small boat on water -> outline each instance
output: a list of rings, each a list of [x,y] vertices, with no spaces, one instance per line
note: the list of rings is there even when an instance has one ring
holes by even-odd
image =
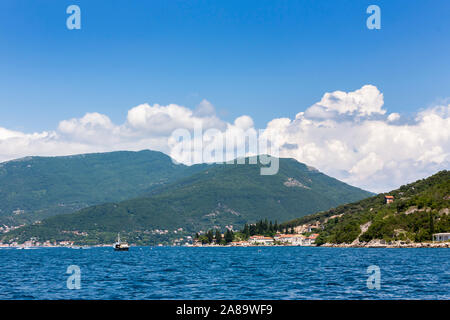
[[[118,238],[117,242],[114,245],[114,250],[117,251],[128,251],[129,249],[129,245],[127,243],[123,242],[120,241],[120,234],[118,234]]]

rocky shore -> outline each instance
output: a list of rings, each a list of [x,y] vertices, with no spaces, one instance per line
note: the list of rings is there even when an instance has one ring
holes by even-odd
[[[450,248],[450,242],[424,242],[420,243],[401,241],[397,241],[387,242],[383,240],[372,240],[369,242],[365,242],[355,241],[351,243],[342,243],[340,244],[328,243],[321,245],[324,247],[337,247],[370,248]]]

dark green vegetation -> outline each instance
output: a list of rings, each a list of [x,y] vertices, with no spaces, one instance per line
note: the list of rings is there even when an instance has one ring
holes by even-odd
[[[64,213],[69,213],[91,205],[123,200],[139,196],[166,183],[172,182],[176,179],[187,176],[203,168],[203,166],[188,167],[184,165],[177,165],[173,163],[171,158],[160,152],[146,150],[139,152],[118,152],[80,155],[63,157],[30,157],[12,161],[0,163],[0,225],[5,224],[9,226],[32,222],[51,216]]]
[[[401,187],[386,194],[393,195],[395,199],[394,203],[385,204],[383,193],[379,195],[353,203],[340,206],[334,209],[307,216],[281,224],[288,227],[311,223],[318,221],[322,223],[326,222],[316,242],[318,244],[331,243],[352,243],[361,233],[360,226],[370,222],[369,229],[358,238],[364,243],[374,239],[383,239],[387,241],[408,241],[417,242],[430,241],[432,233],[450,232],[450,216],[449,212],[450,204],[450,171],[442,171],[432,176]],[[330,218],[338,215],[342,216]]]
[[[83,209],[78,212],[49,218],[40,223],[15,230],[7,234],[4,241],[16,239],[20,242],[34,237],[41,241],[46,240],[71,240],[80,243],[111,243],[119,230],[130,243],[149,244],[172,238],[177,238],[184,234],[191,235],[195,232],[215,227],[224,228],[231,225],[235,228],[264,218],[285,220],[323,210],[342,204],[366,198],[372,194],[329,177],[292,159],[280,159],[280,169],[277,175],[260,175],[260,166],[252,164],[240,165],[234,164],[214,165],[208,166],[199,172],[170,184],[153,190],[150,195],[120,202],[98,205]],[[167,234],[160,234],[158,230],[169,230]],[[75,234],[84,231],[87,235]]]
[[[223,236],[219,229],[213,230],[211,229],[204,234],[202,235],[196,234],[194,238],[195,240],[200,242],[203,244],[212,244],[225,245],[230,243],[235,240],[235,233],[231,230],[227,229]]]
[[[254,224],[245,224],[243,228],[239,232],[234,232],[227,229],[223,237],[219,229],[212,230],[214,229],[209,230],[204,234],[200,235],[197,232],[193,239],[200,241],[203,244],[209,244],[213,243],[218,244],[225,245],[233,241],[237,241],[248,240],[250,236],[261,235],[271,237],[275,235],[277,231],[284,232],[290,230],[285,230],[276,222],[274,223],[266,219],[258,221]],[[291,233],[293,233],[293,229],[291,229]]]
[[[243,228],[239,231],[243,236],[243,240],[247,240],[250,236],[259,235],[273,237],[276,233],[277,231],[282,232],[286,231],[275,221],[275,223],[266,219],[265,220],[261,220],[257,222],[254,224],[245,224]]]

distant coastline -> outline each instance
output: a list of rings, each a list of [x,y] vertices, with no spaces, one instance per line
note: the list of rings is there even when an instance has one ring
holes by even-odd
[[[365,243],[367,244],[335,244],[327,243],[320,246],[324,247],[328,247],[347,248],[450,248],[450,242],[437,242],[433,243],[406,243],[400,244],[401,243],[374,244]]]
[[[309,245],[294,245],[285,243],[283,244],[253,244],[239,245],[231,244],[227,245],[207,244],[195,244],[173,245],[168,245],[162,244],[146,246],[142,245],[131,244],[130,247],[181,247],[204,248],[223,248],[246,247],[316,247],[339,248],[450,248],[450,242],[427,242],[413,243],[389,242],[387,243],[382,240],[377,240],[366,243],[339,243],[341,244],[333,243],[327,243],[320,245],[313,244]],[[44,246],[40,245],[36,246],[35,245],[25,246],[10,245],[0,244],[0,249],[29,249],[58,248],[83,249],[109,247],[113,248],[113,244],[102,244],[82,246],[56,245],[50,245]]]
[[[428,242],[420,243],[402,243],[404,244],[396,243],[387,243],[383,244],[378,242],[378,243],[351,244],[345,243],[338,244],[330,243],[323,244],[319,246],[314,244],[310,245],[291,245],[287,244],[267,245],[260,244],[258,245],[247,245],[243,246],[227,245],[191,245],[188,247],[206,247],[210,248],[221,247],[316,247],[339,248],[450,248],[450,242],[442,242],[426,243]]]

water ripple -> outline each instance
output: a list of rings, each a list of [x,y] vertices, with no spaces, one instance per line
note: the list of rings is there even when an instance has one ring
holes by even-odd
[[[0,284],[0,299],[450,299],[450,250],[429,248],[407,249],[326,248],[300,247],[223,248],[153,247],[155,248],[131,248],[129,252],[115,252],[110,248],[93,248],[89,250],[75,250],[64,248],[46,248],[35,250],[22,250],[0,249],[0,270],[2,277]],[[81,270],[81,290],[68,290],[66,284],[68,275],[66,271],[69,265],[78,265]],[[378,265],[381,271],[381,290],[371,290],[367,288],[367,268],[371,265]]]

